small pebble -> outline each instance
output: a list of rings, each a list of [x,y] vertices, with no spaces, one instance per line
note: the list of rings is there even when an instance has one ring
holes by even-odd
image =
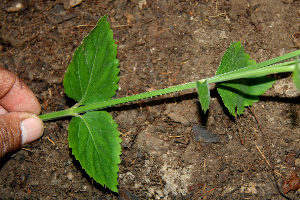
[[[39,186],[39,181],[31,181],[31,184],[30,185],[34,187]]]
[[[8,10],[5,11],[10,12],[15,12],[24,11],[27,7],[28,9],[29,4],[29,0],[17,0],[15,1],[14,1],[12,6],[6,9]]]
[[[74,177],[72,173],[70,171],[67,175],[67,178],[72,181]]]
[[[295,166],[300,167],[300,158],[297,158],[295,161]]]

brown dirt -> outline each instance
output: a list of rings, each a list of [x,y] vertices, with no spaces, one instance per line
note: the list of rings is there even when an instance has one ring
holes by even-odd
[[[299,118],[300,114],[299,95],[294,87],[289,74],[277,76],[278,82],[256,103],[241,116],[236,118],[230,117],[212,87],[213,96],[209,113],[204,115],[200,110],[195,89],[109,110],[119,126],[123,141],[119,178],[120,195],[112,193],[91,180],[71,154],[67,139],[67,128],[70,119],[61,119],[54,122],[46,122],[44,136],[16,153],[1,160],[0,183],[0,198],[5,199],[254,199],[285,199],[280,193],[283,181],[293,172],[300,173],[300,140]],[[201,1],[191,0],[186,1],[174,0],[108,0],[98,1],[86,0],[78,6],[65,10],[63,6],[64,0],[56,1],[40,1],[32,0],[26,10],[17,12],[6,12],[6,8],[10,7],[10,1],[0,2],[0,52],[0,65],[14,72],[24,80],[36,94],[42,105],[43,113],[61,110],[72,106],[72,101],[65,96],[62,83],[64,73],[75,49],[101,16],[108,14],[118,47],[118,58],[120,62],[120,87],[116,97],[120,97],[188,82],[214,75],[223,54],[231,42],[241,41],[252,58],[259,62],[299,49],[300,15],[300,0],[229,0]],[[194,134],[199,134],[197,126],[203,126],[217,137],[215,144],[194,138]],[[292,199],[300,198],[300,192],[292,191],[285,195]],[[266,161],[275,166],[275,176]]]

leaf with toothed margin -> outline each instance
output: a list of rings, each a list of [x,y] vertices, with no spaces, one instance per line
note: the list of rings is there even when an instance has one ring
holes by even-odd
[[[66,94],[78,102],[77,105],[86,105],[111,99],[115,95],[115,91],[119,88],[117,84],[119,80],[118,74],[119,72],[119,61],[116,57],[117,53],[117,46],[113,37],[113,33],[107,20],[107,16],[103,16],[98,22],[95,28],[91,31],[89,35],[85,37],[81,45],[75,50],[72,61],[69,65],[63,81]]]
[[[276,81],[272,78],[267,76],[262,76],[260,77],[255,77],[239,79],[236,80],[217,83],[217,89],[222,99],[224,104],[228,109],[230,113],[234,116],[237,114],[240,115],[243,113],[246,106],[250,106],[254,102],[260,101],[258,97],[268,89],[272,87],[272,84]],[[253,65],[256,63],[254,60],[250,60],[250,55],[246,54],[243,46],[241,46],[241,42],[237,42],[230,45],[222,58],[220,66],[217,70],[216,75],[219,75],[234,71],[248,66]]]
[[[64,84],[66,94],[78,102],[75,107],[83,105],[87,105],[104,101],[109,100],[114,96],[118,86],[119,77],[118,76],[119,70],[118,66],[120,62],[116,59],[117,51],[117,46],[113,37],[113,33],[107,20],[107,16],[103,16],[98,22],[95,28],[91,31],[89,35],[85,37],[81,45],[76,49],[71,62],[65,75]],[[69,145],[75,158],[79,161],[83,169],[97,182],[107,187],[114,192],[118,192],[118,164],[120,163],[121,145],[120,135],[117,129],[117,125],[113,120],[109,113],[105,111],[93,111],[82,115],[78,115],[72,118],[68,129],[69,133]]]
[[[118,165],[122,161],[120,160],[121,148],[120,144],[121,142],[120,135],[117,129],[117,125],[114,121],[109,113],[105,111],[93,111],[77,117],[73,117],[68,127],[69,135],[69,145],[75,157],[80,163],[82,167],[87,173],[90,176],[97,182],[115,192],[118,192],[118,172],[119,170]]]

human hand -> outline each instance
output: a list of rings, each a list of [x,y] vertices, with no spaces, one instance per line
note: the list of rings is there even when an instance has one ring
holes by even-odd
[[[0,159],[6,154],[12,151],[19,149],[23,145],[31,142],[40,138],[43,132],[43,123],[41,119],[37,116],[41,111],[41,107],[37,99],[31,90],[26,86],[24,82],[19,79],[15,74],[1,67],[0,68]]]

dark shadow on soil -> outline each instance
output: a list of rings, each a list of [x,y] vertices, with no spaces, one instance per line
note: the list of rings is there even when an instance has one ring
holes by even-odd
[[[73,99],[69,97],[65,94],[64,93],[64,98],[66,98],[66,105],[71,108],[73,106],[78,102]]]
[[[208,109],[207,113],[204,113],[202,109],[201,105],[198,99],[198,95],[195,91],[190,93],[176,96],[172,97],[166,97],[162,96],[158,97],[154,97],[150,99],[142,100],[122,105],[118,105],[114,107],[103,109],[109,112],[114,111],[123,111],[152,106],[172,103],[178,102],[177,103],[187,100],[194,100],[197,102],[197,106],[199,111],[199,113],[201,120],[202,126],[206,126],[208,116],[210,111]],[[267,102],[268,101],[295,104],[300,104],[300,97],[290,97],[258,96],[259,100]],[[224,112],[230,120],[235,121],[235,117],[231,115],[227,108],[225,106],[222,101],[222,99],[218,92],[216,88],[215,88],[211,90],[210,91],[211,98],[217,98]],[[295,111],[293,115],[294,121],[297,121],[298,117],[296,111],[294,110]]]
[[[193,100],[198,98],[198,97],[197,93],[193,92],[194,93],[190,93],[182,95],[171,97],[166,97],[162,96],[158,97],[154,97],[150,99],[142,100],[135,102],[130,103],[123,105],[118,105],[114,107],[104,109],[110,112],[113,111],[123,111],[135,109],[139,108],[143,108],[151,106],[160,105],[165,104],[178,102],[177,103],[187,100]]]
[[[299,95],[298,97],[284,97],[268,96],[260,96],[259,99],[261,101],[265,101],[265,102],[269,101],[276,102],[295,104],[294,105],[300,104],[300,99]]]
[[[94,189],[101,191],[105,194],[114,194],[114,195],[117,193],[114,193],[110,190],[108,188],[104,187],[103,186],[92,179],[81,166],[79,161],[77,160],[76,159],[74,155],[73,156],[72,151],[70,148],[69,155],[71,158],[72,156],[72,161],[74,165],[80,172],[83,178],[84,178],[92,185]]]
[[[3,168],[6,163],[7,162],[11,159],[12,159],[13,154],[17,152],[13,152],[11,153],[10,153],[6,155],[0,159],[1,163],[0,161],[0,170]]]

